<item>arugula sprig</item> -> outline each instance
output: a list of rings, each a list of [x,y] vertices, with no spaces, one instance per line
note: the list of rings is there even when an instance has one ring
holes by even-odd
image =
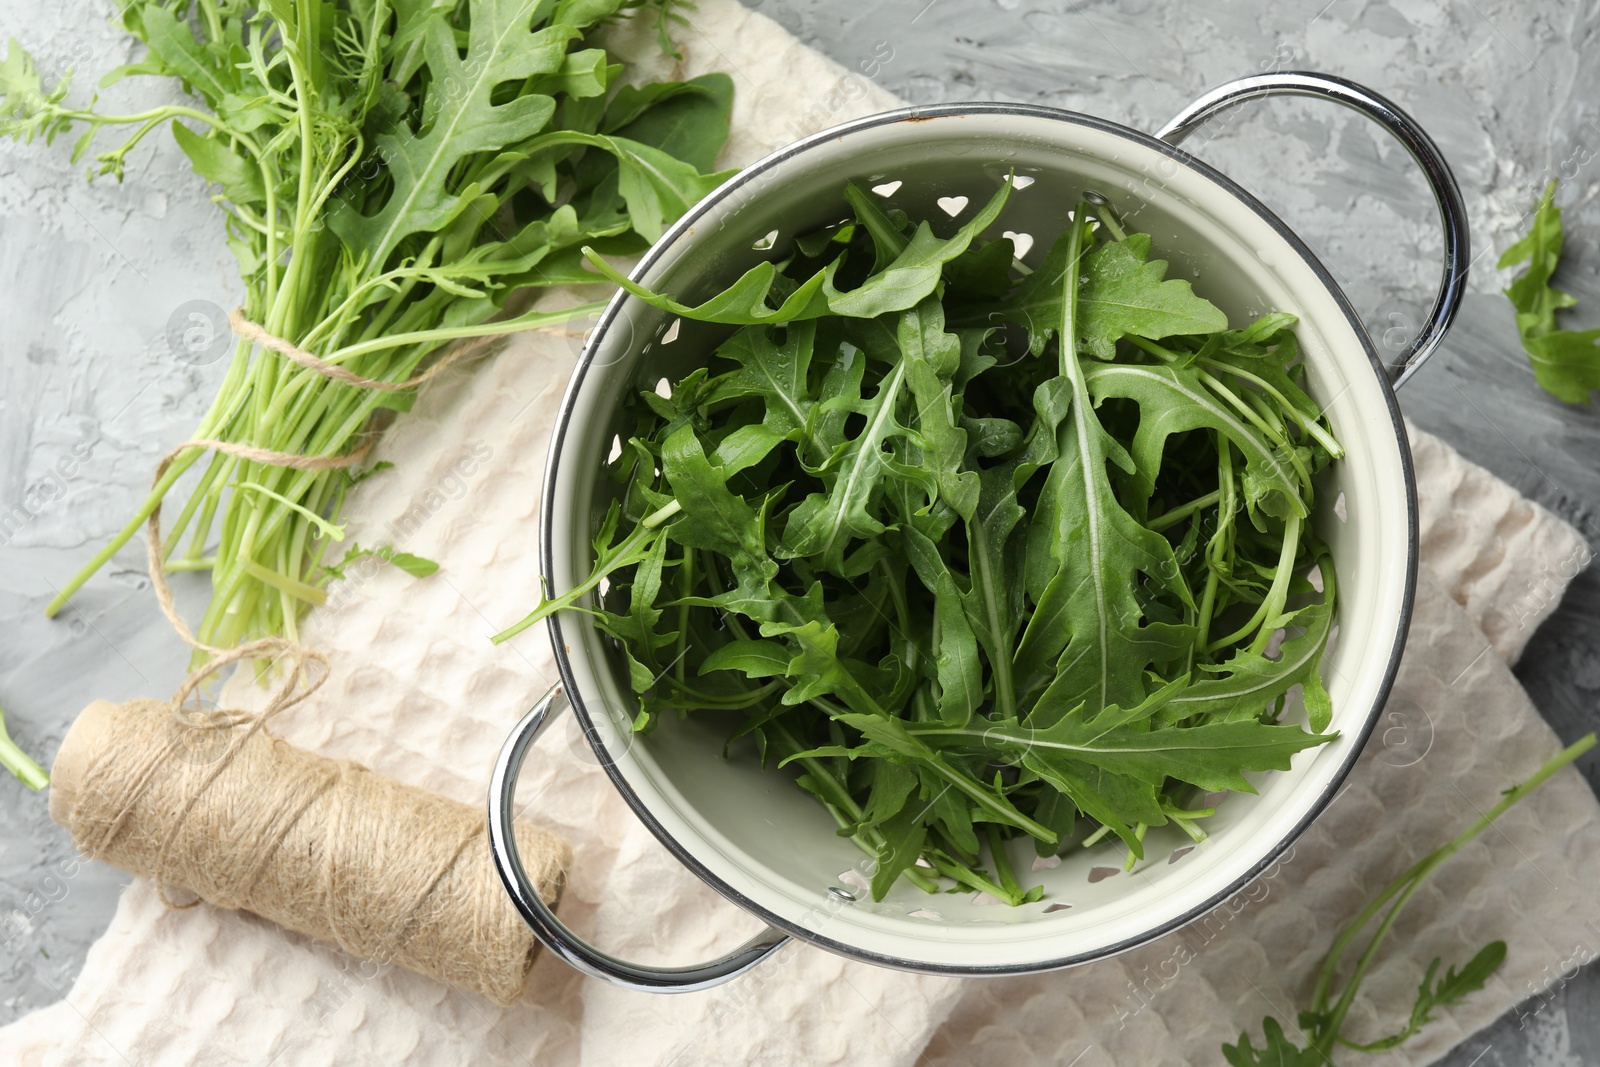
[[[995,236],[1012,192],[1009,180],[948,234],[855,186],[842,191],[846,222],[795,237],[793,251],[761,263],[697,306],[638,286],[588,248],[595,268],[653,308],[727,328],[714,358],[661,394],[643,391],[631,406],[637,429],[611,469],[617,491],[595,533],[593,570],[583,582],[546,599],[501,640],[560,610],[584,611],[612,639],[640,701],[634,729],[652,730],[663,716],[720,709],[769,763],[788,769],[875,861],[871,892],[880,899],[898,879],[983,892],[1014,905],[1039,899],[1043,888],[1022,884],[1008,849],[1021,837],[1046,856],[1115,835],[1136,864],[1151,829],[1171,823],[1198,840],[1210,808],[1194,801],[1205,790],[1252,791],[1252,779],[1327,741],[1332,709],[1317,672],[1335,617],[1335,572],[1310,527],[1316,472],[1340,453],[1336,439],[1301,386],[1293,315],[1276,313],[1231,331],[1226,316],[1153,257],[1153,242],[1083,204],[1036,270],[1016,272],[1011,240]],[[1293,689],[1303,690],[1311,730],[1283,719]]]
[[[1503,269],[1527,262],[1527,269],[1504,291],[1515,307],[1518,330],[1539,384],[1555,397],[1570,403],[1587,403],[1593,390],[1600,389],[1600,328],[1580,331],[1557,328],[1557,311],[1574,306],[1576,298],[1550,285],[1559,264],[1564,240],[1560,208],[1555,203],[1558,181],[1552,180],[1543,192],[1529,233],[1506,250],[1496,265]]]
[[[1484,946],[1459,971],[1452,965],[1439,977],[1440,957],[1431,960],[1419,985],[1415,1001],[1401,1029],[1382,1038],[1359,1043],[1344,1036],[1342,1031],[1350,1008],[1383,943],[1410,898],[1450,858],[1561,769],[1595,746],[1597,735],[1589,734],[1552,757],[1525,781],[1504,791],[1502,798],[1456,836],[1398,876],[1338,933],[1321,968],[1310,1009],[1300,1012],[1298,1022],[1305,1044],[1296,1044],[1274,1017],[1263,1019],[1263,1047],[1256,1048],[1248,1032],[1241,1033],[1238,1045],[1223,1045],[1224,1058],[1233,1067],[1328,1067],[1339,1047],[1365,1052],[1383,1051],[1401,1045],[1431,1021],[1436,1010],[1457,1003],[1482,987],[1506,959],[1506,943],[1496,940]],[[1343,961],[1369,929],[1373,928],[1338,994],[1334,990]]]
[[[13,40],[0,64],[0,134],[27,141],[76,133],[73,161],[92,158],[91,174],[121,178],[129,155],[151,132],[168,127],[198,176],[213,185],[244,286],[243,317],[269,335],[380,388],[337,381],[240,338],[218,397],[192,438],[284,455],[355,463],[366,437],[412,403],[418,370],[450,343],[527,329],[557,329],[599,305],[552,309],[534,302],[552,286],[595,281],[579,251],[590,244],[615,255],[639,251],[728,174],[713,167],[727,134],[733,84],[724,74],[640,85],[625,84],[623,66],[592,40],[594,32],[619,17],[653,18],[662,38],[688,5],[671,0],[316,0],[292,4],[215,0],[133,0],[119,5],[119,22],[147,48],[144,57],[105,76],[102,87],[131,76],[174,79],[190,99],[126,115],[70,101],[67,77],[47,86],[30,57]],[[344,532],[337,515],[357,478],[340,469],[309,469],[194,446],[178,454],[124,529],[64,586],[47,610],[53,614],[136,533],[185,473],[199,466],[198,483],[167,531],[167,568],[210,572],[214,596],[195,633],[202,644],[225,648],[264,634],[295,637],[299,617],[341,571],[325,554]],[[391,550],[385,558],[420,576],[429,563]]]

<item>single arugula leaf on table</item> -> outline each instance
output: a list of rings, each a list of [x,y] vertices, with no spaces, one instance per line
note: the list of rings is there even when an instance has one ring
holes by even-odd
[[[1578,331],[1557,328],[1557,311],[1575,306],[1576,298],[1550,285],[1559,264],[1564,240],[1560,208],[1554,203],[1558,183],[1553,179],[1543,193],[1529,233],[1503,252],[1497,266],[1503,269],[1527,262],[1527,269],[1504,291],[1515,307],[1518,330],[1540,386],[1568,404],[1589,402],[1593,390],[1600,389],[1600,328]]]

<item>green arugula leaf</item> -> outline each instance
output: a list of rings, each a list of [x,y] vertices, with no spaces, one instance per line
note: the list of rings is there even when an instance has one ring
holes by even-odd
[[[424,129],[414,133],[400,116],[374,136],[374,146],[392,178],[392,192],[376,211],[360,212],[344,201],[329,215],[329,224],[352,251],[366,254],[373,263],[386,264],[400,242],[414,233],[437,231],[459,214],[481,189],[475,184],[455,191],[451,179],[458,165],[473,154],[504,149],[529,139],[547,124],[555,112],[555,98],[542,94],[520,95],[498,105],[491,98],[497,85],[560,72],[570,43],[579,35],[575,26],[560,23],[532,28],[541,0],[471,0],[471,22],[464,57],[450,24],[438,19],[427,22],[419,40],[433,84],[450,87],[450,92],[430,93]]]
[[[1166,261],[1148,259],[1151,247],[1149,236],[1135,233],[1120,241],[1108,241],[1089,252],[1082,262],[1085,279],[1077,298],[1082,312],[1075,316],[1075,334],[1098,359],[1112,359],[1116,341],[1128,336],[1156,339],[1178,335],[1209,334],[1227,330],[1227,318],[1216,306],[1194,294],[1188,280],[1166,280]],[[1064,315],[1065,280],[1072,228],[1054,243],[1040,267],[1022,281],[1010,302],[1002,308],[989,307],[978,316],[963,316],[963,324],[1011,316],[1028,330],[1030,353],[1041,356],[1050,340],[1059,335]]]
[[[920,579],[933,594],[935,630],[933,642],[938,687],[936,703],[940,720],[949,725],[965,725],[984,699],[983,663],[977,635],[969,619],[969,597],[960,587],[934,542],[914,519],[909,519],[900,530],[904,550]],[[991,632],[986,624],[985,635]]]
[[[891,816],[875,825],[883,837],[884,843],[877,856],[877,863],[871,878],[870,891],[874,900],[882,900],[896,880],[913,866],[922,855],[927,835],[927,825],[923,812],[915,802],[907,803]],[[890,761],[877,761],[880,767],[896,767]],[[915,775],[907,775],[915,783]],[[875,787],[874,796],[879,792]]]
[[[998,218],[1009,194],[1009,185],[1003,185],[990,202],[948,240],[937,239],[928,224],[923,222],[898,256],[857,288],[842,292],[833,283],[841,261],[837,259],[799,285],[775,310],[767,302],[778,272],[770,261],[757,265],[720,293],[697,306],[689,306],[640,286],[592,252],[585,253],[601,274],[651,306],[693,320],[732,324],[783,323],[829,315],[866,319],[913,308],[939,285],[943,266],[967,250],[974,238]]]
[[[1019,580],[1025,543],[1013,535],[1026,514],[1018,503],[1008,470],[995,468],[980,473],[980,496],[977,510],[966,525],[971,586],[963,601],[970,628],[986,654],[992,671],[995,704],[1003,715],[1014,714],[1018,702],[1011,664],[1016,635],[1022,621],[1022,590]]]
[[[1244,648],[1222,664],[1201,668],[1213,676],[1199,678],[1167,703],[1160,714],[1165,722],[1176,722],[1200,714],[1221,722],[1257,717],[1294,686],[1301,685],[1311,731],[1321,734],[1331,722],[1333,707],[1318,670],[1331,633],[1334,615],[1336,581],[1331,557],[1323,556],[1318,561],[1325,591],[1321,600],[1284,616],[1282,625],[1302,627],[1302,633],[1284,640],[1275,659],[1268,659],[1259,652]]]
[[[626,205],[628,217],[634,229],[650,242],[659,239],[669,225],[735,173],[731,170],[702,175],[693,164],[679,160],[664,150],[618,136],[608,136],[571,131],[558,131],[536,137],[527,149],[533,155],[580,146],[599,148],[613,156],[617,164],[617,191]]]
[[[992,787],[970,777],[949,764],[940,753],[926,744],[900,720],[884,716],[847,713],[835,717],[840,721],[858,729],[863,736],[886,752],[915,762],[919,767],[963,793],[988,819],[1013,826],[1041,840],[1055,841],[1053,832],[1022,813]]]
[[[1104,361],[1113,358],[1115,342],[1128,336],[1156,339],[1177,335],[1207,334],[1227,330],[1227,318],[1216,306],[1194,294],[1188,280],[1165,280],[1167,262],[1148,259],[1152,242],[1148,235],[1135,233],[1123,240],[1109,241],[1096,248],[1085,260],[1086,281],[1080,298],[1081,318],[1077,329],[1091,354]]]
[[[944,313],[939,301],[931,297],[901,314],[898,332],[899,347],[905,361],[906,377],[917,408],[913,426],[922,449],[921,467],[933,470],[939,496],[964,519],[971,519],[979,497],[979,475],[963,468],[967,444],[967,433],[957,425],[957,413],[953,400],[953,378],[960,366],[960,338],[944,331]]]
[[[566,592],[556,597],[544,596],[536,608],[516,624],[493,637],[494,644],[503,643],[557,611],[576,606],[579,601],[593,592],[614,572],[637,565],[649,558],[657,542],[665,536],[665,524],[640,523],[618,541],[616,537],[621,508],[613,502],[595,539],[596,561],[593,570],[587,578]]]
[[[1143,625],[1144,611],[1136,592],[1140,575],[1169,583],[1177,574],[1177,565],[1167,540],[1137,523],[1115,496],[1108,473],[1108,462],[1133,475],[1138,471],[1124,447],[1106,432],[1096,415],[1084,370],[1075,354],[1062,355],[1063,376],[1071,386],[1072,403],[1067,417],[1058,430],[1057,455],[1039,500],[1039,520],[1049,525],[1057,568],[1041,596],[1016,654],[1016,670],[1029,690],[1061,673],[1052,688],[1065,685],[1070,703],[1087,699],[1094,708],[1136,704],[1143,698],[1142,665],[1159,656],[1177,635],[1161,624]]]
[[[883,533],[887,528],[872,514],[881,482],[891,468],[884,446],[891,436],[909,432],[896,420],[895,409],[905,385],[906,363],[901,363],[886,377],[872,400],[864,400],[844,394],[821,401],[825,408],[847,410],[866,418],[865,428],[831,457],[820,471],[826,490],[810,494],[791,512],[783,536],[782,556],[819,556],[821,566],[835,573],[842,572],[844,551],[852,538],[871,538]]]
[[[656,149],[705,173],[711,173],[728,136],[734,91],[733,80],[728,74],[713,72],[682,82],[655,82],[639,86],[623,84],[607,104],[602,127],[598,132]]]
[[[1089,764],[1160,787],[1169,777],[1209,791],[1255,792],[1242,771],[1287,770],[1291,755],[1329,740],[1332,735],[1312,734],[1296,726],[1274,726],[1248,720],[1209,724],[1187,728],[1151,728],[1147,713],[1110,708],[1092,716],[1070,713],[1059,716],[1050,727],[1029,727],[1012,720],[995,721],[979,729],[968,726],[962,734],[943,726],[918,729],[919,735],[931,734],[947,738],[981,738],[984,744],[1004,752],[1019,752],[1022,759],[1047,766],[1057,759]]]
[[[674,492],[674,502],[681,507],[682,517],[672,525],[673,538],[687,547],[715,551],[729,560],[740,595],[757,598],[770,596],[768,585],[779,569],[767,552],[760,514],[743,499],[727,489],[723,474],[709,463],[691,426],[683,426],[669,436],[662,448],[661,460],[663,476]]]
[[[1083,369],[1085,385],[1097,404],[1112,396],[1133,400],[1140,405],[1142,415],[1129,462],[1120,466],[1131,474],[1136,506],[1142,509],[1153,490],[1155,473],[1161,468],[1166,442],[1172,434],[1205,427],[1215,430],[1241,451],[1252,478],[1245,483],[1250,503],[1279,518],[1292,514],[1304,518],[1309,513],[1300,496],[1300,480],[1289,462],[1203,385],[1194,371],[1168,366],[1134,366],[1118,364],[1094,364]]]
[[[763,640],[736,640],[715,650],[706,658],[699,668],[701,673],[719,670],[736,670],[751,678],[781,677],[787,674],[792,655],[780,642]]]
[[[1224,1044],[1222,1048],[1224,1058],[1231,1067],[1325,1067],[1328,1062],[1323,1054],[1312,1048],[1303,1049],[1291,1042],[1276,1019],[1268,1016],[1263,1021],[1264,1048],[1255,1049],[1248,1033],[1241,1033],[1238,1046]]]
[[[180,148],[191,161],[196,174],[221,186],[225,195],[236,204],[255,205],[266,201],[265,188],[259,168],[245,158],[237,154],[216,136],[202,136],[175,122],[172,127],[173,136]]]
[[[1460,833],[1402,872],[1339,931],[1323,964],[1309,1008],[1298,1014],[1307,1044],[1304,1050],[1287,1039],[1274,1017],[1263,1020],[1265,1048],[1255,1049],[1247,1033],[1241,1033],[1238,1045],[1223,1045],[1224,1058],[1235,1067],[1331,1065],[1338,1046],[1366,1053],[1398,1048],[1431,1020],[1434,1009],[1454,1003],[1482,988],[1504,961],[1507,946],[1498,940],[1485,945],[1458,973],[1453,966],[1435,982],[1441,959],[1435,957],[1426,969],[1404,1029],[1381,1039],[1363,1044],[1344,1038],[1342,1029],[1364,979],[1401,910],[1439,867],[1549,778],[1595,746],[1597,737],[1591,733],[1545,762],[1529,779],[1504,791],[1498,801]],[[1368,937],[1346,986],[1335,995],[1334,982],[1345,953],[1351,950],[1364,930],[1376,922],[1376,930]]]
[[[352,541],[350,547],[344,554],[337,565],[327,565],[326,570],[335,578],[345,578],[344,569],[350,564],[362,558],[376,558],[393,565],[414,577],[429,577],[440,569],[437,562],[412,554],[398,551],[388,545],[378,545],[367,549]],[[368,475],[377,471],[375,467]]]
[[[873,196],[854,183],[846,185],[844,196],[860,224],[866,228],[873,242],[875,253],[874,273],[883,271],[903,253],[909,240],[896,223]]]
[[[1541,387],[1558,398],[1569,403],[1587,403],[1593,390],[1600,389],[1600,328],[1582,331],[1561,330],[1556,327],[1556,311],[1575,305],[1576,299],[1549,284],[1559,264],[1564,238],[1560,208],[1553,203],[1558,183],[1553,179],[1543,193],[1530,233],[1507,249],[1496,265],[1502,269],[1526,262],[1529,266],[1504,292],[1514,305],[1519,333]]]

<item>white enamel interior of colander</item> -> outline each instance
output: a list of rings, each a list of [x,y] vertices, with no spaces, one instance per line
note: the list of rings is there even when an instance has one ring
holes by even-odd
[[[1011,857],[1025,883],[1044,882],[1044,900],[1014,909],[975,901],[972,893],[927,895],[902,881],[884,902],[872,903],[843,872],[864,870],[864,858],[813,799],[776,770],[761,769],[749,747],[722,758],[727,722],[703,715],[666,723],[642,738],[625,732],[637,708],[620,663],[587,619],[568,614],[551,630],[567,649],[567,679],[576,705],[615,764],[613,777],[658,836],[714,886],[759,914],[826,947],[898,967],[971,973],[1039,969],[1104,956],[1196,918],[1240,888],[1288,844],[1333,792],[1377,716],[1401,643],[1409,604],[1414,513],[1406,455],[1389,396],[1333,284],[1265,217],[1202,171],[1112,129],[1061,113],[974,105],[969,111],[847,127],[758,164],[699,209],[646,260],[644,282],[695,303],[762,258],[780,256],[793,235],[845,216],[840,191],[848,179],[876,186],[901,181],[889,200],[947,232],[982,206],[1011,169],[1033,181],[1016,190],[993,231],[1030,234],[1029,263],[1038,264],[1082,189],[1099,190],[1138,228],[1153,235],[1156,252],[1239,325],[1270,309],[1297,313],[1311,393],[1325,408],[1348,455],[1322,476],[1316,530],[1331,548],[1340,580],[1339,636],[1323,667],[1340,739],[1296,757],[1291,771],[1254,776],[1260,793],[1225,797],[1202,845],[1171,859],[1189,841],[1171,828],[1150,834],[1147,857],[1132,873],[1121,873],[1125,849],[1113,839],[1031,875],[1032,842],[1013,841]],[[602,333],[567,398],[566,417],[553,444],[546,557],[552,589],[570,588],[592,565],[590,539],[608,496],[598,472],[629,427],[617,408],[622,396],[703,364],[724,330],[682,323],[670,344],[660,340],[673,318],[629,299]],[[850,888],[859,901],[843,904],[828,887]],[[752,249],[775,230],[775,248]],[[1341,493],[1347,522],[1333,514]]]

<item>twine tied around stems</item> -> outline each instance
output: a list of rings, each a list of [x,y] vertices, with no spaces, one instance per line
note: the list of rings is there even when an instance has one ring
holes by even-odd
[[[494,342],[504,338],[506,334],[491,334],[459,342],[421,373],[403,382],[393,383],[359,376],[298,347],[244,317],[241,309],[234,309],[228,313],[229,326],[234,333],[261,348],[278,354],[329,379],[360,388],[397,392],[419,387],[457,362],[479,352]]]
[[[326,659],[286,638],[268,637],[227,649],[202,643],[178,613],[165,574],[165,552],[158,503],[147,521],[150,578],[160,609],[179,636],[193,648],[215,658],[189,675],[174,697],[174,708],[180,707],[202,682],[228,663],[260,657],[261,652],[275,652],[295,658],[297,678],[302,664],[313,661],[322,663],[326,677]],[[241,308],[227,313],[232,332],[261,348],[283,357],[322,376],[353,387],[393,392],[418,388],[453,365],[484,350],[507,335],[494,334],[460,340],[421,373],[401,382],[389,382],[363,377],[300,348],[245,317]],[[277,451],[219,439],[201,438],[184,441],[164,456],[156,468],[153,483],[157,487],[175,459],[190,449],[210,450],[266,465],[301,470],[329,470],[347,468],[360,463],[370,453],[373,441],[369,438],[347,453],[317,456]],[[321,678],[289,704],[297,701],[321,684]]]

